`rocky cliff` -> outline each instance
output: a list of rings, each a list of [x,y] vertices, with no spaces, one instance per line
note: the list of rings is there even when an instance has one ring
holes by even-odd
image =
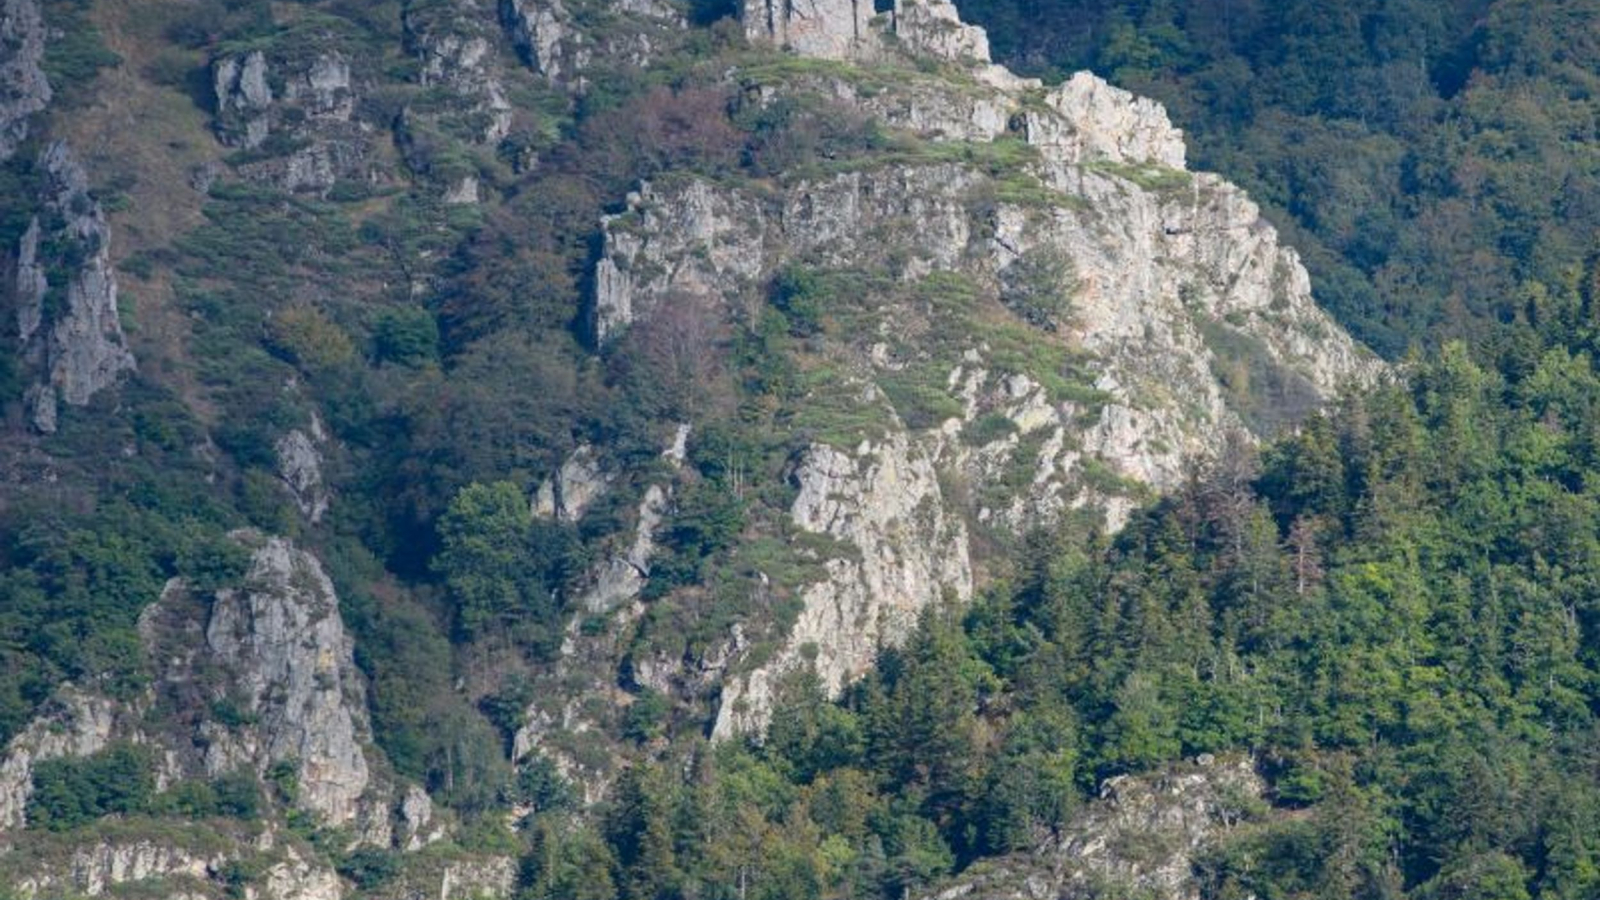
[[[17,253],[15,290],[18,331],[23,361],[38,375],[26,395],[32,423],[40,432],[55,432],[59,401],[80,407],[136,366],[121,329],[117,280],[111,261],[110,230],[100,204],[90,194],[87,175],[65,142],[50,143],[39,163],[44,175],[43,217],[35,216],[22,238]]]
[[[141,618],[140,631],[158,674],[150,696],[125,703],[72,686],[63,687],[48,711],[11,742],[0,765],[0,828],[22,827],[35,764],[49,758],[90,756],[117,740],[159,746],[164,761],[162,779],[207,778],[243,770],[264,778],[274,764],[286,764],[294,776],[296,803],[326,824],[352,827],[367,840],[388,843],[387,789],[375,783],[367,756],[371,739],[366,710],[364,676],[356,669],[331,583],[314,557],[283,539],[242,532],[238,538],[251,548],[251,563],[244,581],[209,598],[193,596],[184,584],[175,580]]]
[[[746,34],[831,63],[779,79],[733,71],[751,104],[842,102],[899,130],[901,152],[835,160],[836,173],[745,187],[696,178],[642,184],[622,213],[609,217],[594,277],[593,329],[603,346],[686,297],[710,297],[732,318],[746,316],[787,272],[854,278],[856,296],[832,295],[822,313],[831,393],[842,394],[872,426],[837,432],[801,453],[793,472],[800,494],[790,515],[800,530],[830,535],[846,553],[823,563],[828,574],[801,591],[804,609],[776,660],[725,685],[715,735],[760,728],[774,673],[797,665],[802,647],[831,690],[863,671],[879,645],[898,641],[929,603],[970,592],[966,525],[1011,534],[1079,506],[1100,510],[1114,529],[1147,489],[1173,487],[1189,462],[1215,451],[1231,430],[1265,435],[1313,409],[1342,385],[1372,379],[1380,367],[1315,306],[1305,269],[1242,192],[1215,176],[1186,170],[1183,139],[1162,108],[1083,72],[1051,89],[992,66],[981,30],[962,24],[949,3],[900,4],[889,16],[872,17],[869,4],[745,4]],[[939,58],[963,74],[931,76],[911,70],[886,80],[857,65],[889,66],[898,55]]]
[[[25,730],[10,741],[0,762],[0,832],[24,826],[27,803],[33,792],[33,768],[41,761],[63,757],[84,757],[102,750],[111,742],[118,716],[118,707],[113,701],[70,685],[64,685],[44,710]]]

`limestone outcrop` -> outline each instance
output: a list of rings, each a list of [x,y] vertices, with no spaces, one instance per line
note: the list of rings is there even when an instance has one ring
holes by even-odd
[[[263,777],[275,766],[288,766],[294,775],[296,805],[328,825],[350,827],[364,842],[386,846],[392,835],[389,789],[372,772],[365,678],[355,665],[333,586],[316,558],[284,539],[246,531],[235,536],[250,552],[248,571],[240,582],[203,597],[178,580],[170,582],[158,602],[144,610],[139,632],[160,672],[154,686],[158,707],[207,711],[168,725],[174,767],[184,776],[208,778],[241,771]]]
[[[573,524],[581,519],[590,506],[604,494],[618,474],[603,469],[598,453],[592,445],[586,443],[578,446],[551,477],[542,482],[536,493],[533,508],[535,515]]]
[[[678,6],[663,0],[500,0],[500,14],[503,28],[525,63],[551,84],[580,92],[588,85],[584,72],[597,61],[610,66],[647,66],[661,53],[664,37],[685,28],[686,21]],[[600,30],[585,25],[599,20],[607,24]]]
[[[168,829],[159,837],[124,836],[117,832],[75,846],[63,857],[30,847],[21,851],[35,856],[31,870],[5,885],[23,898],[51,898],[65,896],[159,896],[183,900],[204,900],[224,894],[251,900],[341,900],[345,895],[344,885],[330,866],[313,860],[297,846],[279,842],[271,830],[252,836],[243,832],[217,832],[182,826]],[[247,859],[260,870],[248,883],[224,887],[231,865]],[[10,862],[0,855],[0,872]]]
[[[324,459],[321,448],[327,441],[327,435],[319,419],[314,416],[308,430],[293,429],[279,439],[275,445],[280,477],[302,515],[312,524],[318,524],[330,506],[331,494],[323,474]]]
[[[512,106],[506,95],[506,87],[499,76],[492,23],[494,15],[475,0],[463,0],[453,4],[409,4],[402,17],[407,47],[421,62],[421,82],[425,87],[446,89],[458,99],[445,113],[449,124],[459,125],[480,143],[492,145],[507,136],[512,126]]]
[[[240,150],[233,167],[242,177],[293,192],[325,193],[339,181],[368,182],[374,180],[374,128],[357,117],[357,86],[351,58],[331,36],[300,35],[311,46],[250,51],[219,57],[211,65],[215,109],[214,130],[220,143]]]
[[[1265,812],[1264,783],[1246,756],[1217,759],[1204,755],[1197,761],[1150,774],[1112,778],[1102,786],[1099,798],[1086,805],[1049,842],[1034,853],[981,862],[938,891],[927,896],[925,900],[1043,900],[1089,900],[1104,896],[1108,885],[1122,895],[1162,900],[1200,900],[1200,891],[1192,865],[1199,854],[1225,841],[1233,828]]]
[[[97,393],[113,385],[136,364],[122,330],[118,308],[118,285],[109,250],[111,235],[102,207],[89,191],[88,177],[65,142],[56,141],[46,149],[39,163],[45,175],[45,201],[42,216],[33,218],[18,247],[15,290],[20,344],[24,363],[38,375],[25,397],[32,424],[41,432],[52,433],[57,428],[58,402],[83,407]]]
[[[879,38],[873,26],[874,4],[871,0],[744,0],[742,19],[747,37],[754,41],[762,41],[793,50],[798,55],[831,59],[846,59],[870,53]]]
[[[338,613],[338,600],[330,581],[315,558],[280,538],[255,539],[250,569],[242,585],[217,592],[203,633],[209,660],[228,671],[235,698],[254,723],[228,730],[208,722],[205,770],[215,776],[244,766],[263,773],[272,763],[285,762],[295,765],[300,804],[334,826],[354,823],[371,775],[362,745],[371,741],[366,717],[364,680],[351,658],[351,644]]]
[[[1305,270],[1242,191],[1212,175],[1186,171],[1183,137],[1160,106],[1083,73],[1049,89],[991,64],[982,31],[962,23],[950,3],[901,3],[885,18],[846,0],[745,4],[746,34],[805,55],[840,61],[787,79],[746,85],[748,101],[768,105],[788,94],[848,104],[904,134],[905,158],[833,162],[834,173],[751,189],[692,177],[640,185],[622,212],[607,218],[594,278],[593,331],[602,346],[682,296],[713,297],[734,320],[750,320],[780,273],[795,267],[822,273],[872,273],[882,296],[837,297],[828,313],[851,323],[830,336],[841,381],[828,390],[859,394],[858,410],[880,409],[876,427],[809,447],[795,469],[802,493],[790,515],[797,529],[831,537],[843,550],[820,562],[825,573],[798,590],[805,610],[769,664],[742,672],[736,650],[713,731],[718,737],[760,728],[775,678],[807,656],[834,691],[865,669],[878,646],[903,639],[920,610],[942,594],[966,596],[966,526],[1010,534],[1078,507],[1097,509],[1113,529],[1151,492],[1177,485],[1188,463],[1221,447],[1232,431],[1266,435],[1314,409],[1344,384],[1372,380],[1382,368],[1315,306]],[[893,65],[894,54],[935,57],[973,76],[959,86],[904,65],[905,77],[888,81],[850,68],[859,61]],[[874,473],[894,473],[923,506],[916,529],[897,500],[872,488]],[[1043,353],[1031,365],[1006,348],[1018,329]],[[935,572],[917,561],[924,552],[950,568]],[[961,486],[958,497],[944,496],[939,479]],[[675,680],[657,665],[649,675],[665,685]]]
[[[25,898],[70,895],[98,896],[120,886],[158,880],[168,884],[183,880],[200,887],[225,864],[225,857],[220,854],[210,854],[162,841],[140,839],[124,841],[103,841],[74,848],[66,865],[59,871],[44,871],[23,879],[14,888]]]
[[[9,160],[29,133],[31,117],[46,108],[52,98],[52,89],[42,67],[45,49],[46,29],[37,0],[0,0],[0,163]]]
[[[964,602],[971,598],[972,580],[965,523],[945,505],[934,465],[903,431],[896,430],[880,443],[865,443],[849,452],[818,443],[803,452],[793,477],[799,489],[789,515],[800,530],[833,539],[840,552],[823,562],[827,576],[802,590],[803,609],[774,661],[726,682],[712,736],[721,739],[764,730],[771,711],[774,687],[783,674],[805,665],[813,666],[828,693],[835,693],[870,669],[880,647],[897,644],[912,632],[922,611],[944,600]]]
[[[88,756],[105,748],[112,740],[118,719],[117,706],[112,700],[69,684],[61,687],[29,726],[8,743],[0,760],[0,833],[25,826],[26,806],[33,792],[33,769],[39,763],[51,759]]]

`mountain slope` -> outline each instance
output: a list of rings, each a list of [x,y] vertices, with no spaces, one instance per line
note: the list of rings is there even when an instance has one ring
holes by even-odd
[[[1184,168],[1184,141],[1161,108],[1084,74],[1050,88],[991,64],[985,38],[946,3],[747,5],[737,20],[664,2],[80,3],[7,0],[5,64],[21,89],[5,102],[7,299],[20,326],[5,344],[5,613],[11,632],[38,636],[4,649],[5,823],[15,837],[0,866],[25,894],[163,884],[202,897],[234,889],[277,898],[511,891],[513,855],[579,852],[600,810],[656,803],[650,763],[736,753],[782,719],[797,682],[837,697],[946,604],[967,604],[1006,573],[1027,532],[1068,522],[1091,534],[1118,530],[1140,503],[1184,484],[1208,456],[1240,452],[1384,370],[1315,306],[1305,271],[1238,188]],[[636,840],[609,836],[618,878],[640,873]]]

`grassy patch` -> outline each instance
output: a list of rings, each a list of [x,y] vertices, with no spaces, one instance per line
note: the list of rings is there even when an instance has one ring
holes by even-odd
[[[1118,162],[1107,160],[1097,160],[1085,164],[1086,169],[1128,181],[1148,191],[1159,193],[1172,192],[1189,188],[1193,181],[1193,175],[1186,171],[1161,165]]]

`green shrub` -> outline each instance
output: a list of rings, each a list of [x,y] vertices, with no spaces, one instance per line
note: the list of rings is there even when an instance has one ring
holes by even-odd
[[[412,367],[418,367],[438,361],[440,334],[437,320],[427,310],[414,306],[404,306],[384,311],[379,317],[373,328],[373,347],[375,360]]]
[[[29,799],[27,814],[30,824],[54,831],[69,830],[104,816],[149,811],[154,794],[153,762],[148,751],[130,744],[117,744],[91,756],[80,758],[64,757],[40,762],[34,769],[34,790]]]

